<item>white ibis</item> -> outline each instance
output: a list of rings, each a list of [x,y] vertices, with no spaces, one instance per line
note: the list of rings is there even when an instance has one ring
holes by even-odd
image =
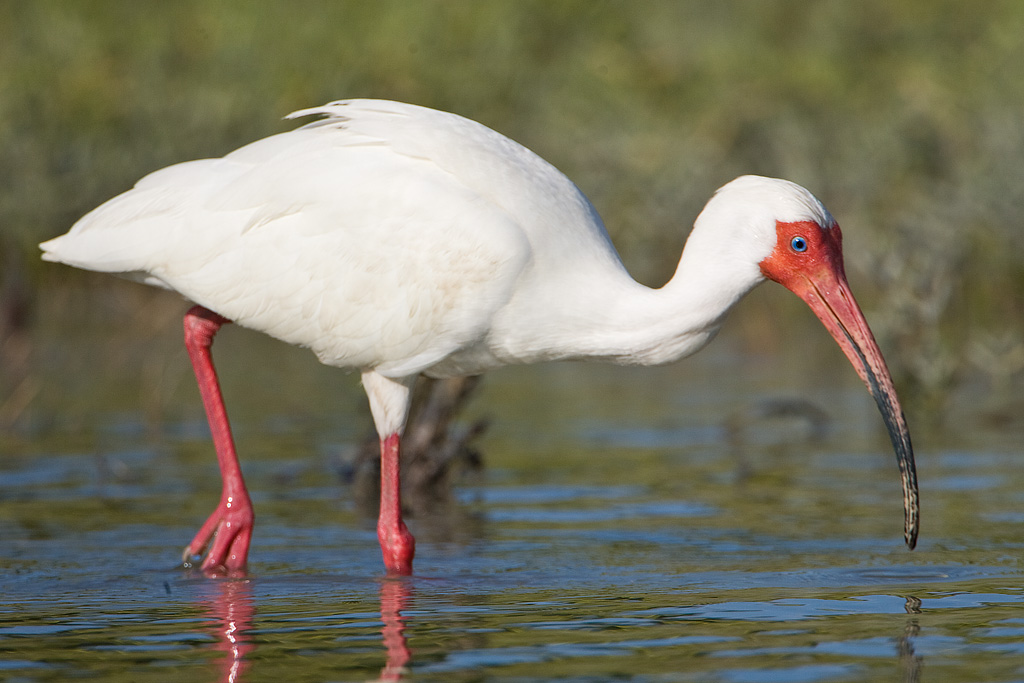
[[[44,259],[113,274],[176,291],[197,305],[185,315],[185,339],[207,413],[223,479],[221,502],[185,550],[185,556],[202,557],[203,569],[244,570],[254,521],[209,348],[219,327],[229,321],[311,349],[325,365],[359,369],[380,439],[382,483],[378,533],[387,572],[411,574],[415,541],[401,518],[398,447],[408,412],[411,387],[419,374],[440,377],[474,374],[502,365],[568,359],[590,359],[642,365],[667,363],[698,351],[714,337],[729,309],[758,283],[771,278],[806,301],[842,348],[878,404],[895,449],[902,478],[906,544],[913,549],[918,533],[918,493],[911,440],[886,364],[844,275],[840,228],[822,204],[804,188],[784,180],[745,175],[718,189],[696,220],[673,278],[658,290],[636,283],[624,268],[594,207],[568,178],[531,151],[480,124],[452,114],[390,101],[348,100],[296,112],[287,118],[322,117],[303,127],[254,142],[220,158],[185,162],[155,172],[79,220],[67,234],[41,244]]]

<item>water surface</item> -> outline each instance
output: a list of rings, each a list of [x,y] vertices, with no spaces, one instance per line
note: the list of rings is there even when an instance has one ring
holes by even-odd
[[[258,520],[247,576],[212,578],[179,567],[178,554],[219,496],[216,466],[193,388],[176,368],[184,354],[162,347],[129,361],[122,378],[104,360],[68,379],[63,407],[29,418],[0,443],[0,681],[242,681],[665,681],[1024,680],[1024,586],[1019,565],[1024,480],[1012,425],[995,430],[976,409],[955,430],[916,430],[923,520],[919,550],[904,549],[898,475],[879,417],[847,367],[822,380],[785,371],[723,345],[700,358],[662,369],[627,369],[573,364],[503,371],[489,377],[469,416],[490,415],[494,424],[482,443],[487,469],[457,482],[451,500],[409,520],[418,541],[415,577],[384,581],[372,514],[359,505],[341,475],[344,457],[369,424],[354,380],[270,342],[252,342],[254,357],[274,357],[273,364],[224,353],[221,369]],[[152,362],[163,399],[140,403],[137,371]],[[780,401],[795,401],[789,417],[771,417]]]

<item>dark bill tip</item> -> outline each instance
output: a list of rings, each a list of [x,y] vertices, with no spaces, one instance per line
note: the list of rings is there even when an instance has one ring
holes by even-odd
[[[895,401],[895,394],[888,382],[885,388],[880,385],[869,364],[865,363],[866,373],[869,379],[869,388],[883,418],[895,452],[901,477],[905,518],[905,541],[908,548],[912,550],[916,547],[919,533],[919,493],[914,455],[909,432],[903,413]]]

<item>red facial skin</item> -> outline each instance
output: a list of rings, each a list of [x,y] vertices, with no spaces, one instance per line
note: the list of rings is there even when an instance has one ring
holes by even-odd
[[[760,265],[762,273],[768,278],[781,284],[805,301],[835,339],[875,399],[886,425],[895,450],[902,479],[905,515],[905,539],[909,548],[915,548],[919,528],[918,493],[915,464],[909,432],[887,367],[869,326],[848,285],[843,266],[841,230],[837,224],[825,228],[812,221],[776,222],[777,241],[774,250]]]

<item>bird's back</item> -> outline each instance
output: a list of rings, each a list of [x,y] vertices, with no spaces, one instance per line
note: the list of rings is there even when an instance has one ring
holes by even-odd
[[[475,371],[490,363],[487,337],[496,313],[541,281],[535,273],[594,268],[625,273],[591,204],[564,175],[523,147],[481,125],[455,115],[393,102],[354,100],[297,112],[291,116],[320,115],[325,117],[296,130],[262,139],[221,158],[188,162],[157,171],[81,219],[68,234],[43,244],[44,258],[92,270],[111,272],[170,289],[243,325],[313,349],[326,364],[376,369],[393,377],[418,372],[460,352],[448,371]]]

